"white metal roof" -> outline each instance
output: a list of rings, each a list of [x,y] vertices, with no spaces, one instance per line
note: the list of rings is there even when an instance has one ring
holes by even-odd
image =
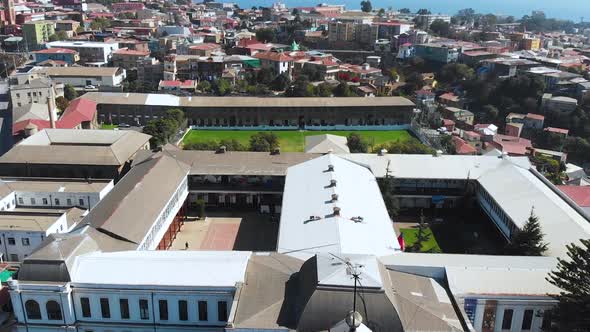
[[[567,252],[566,245],[577,241],[581,238],[590,238],[590,223],[547,185],[535,176],[530,170],[508,165],[503,165],[497,169],[489,172],[478,179],[480,184],[495,200],[518,227],[523,227],[531,213],[532,208],[538,218],[544,235],[544,239],[549,245],[547,255],[565,257]]]
[[[317,254],[317,277],[319,285],[328,286],[335,286],[354,287],[354,281],[353,273],[358,274],[359,282],[358,287],[371,288],[383,288],[383,282],[380,274],[378,262],[376,256],[358,255],[347,255]]]
[[[204,287],[235,287],[237,282],[243,282],[247,265],[251,252],[229,251],[120,251],[122,252],[102,253],[97,252],[77,257],[72,274],[72,283],[87,284],[145,286],[181,286]]]
[[[393,226],[388,214],[375,178],[369,169],[332,154],[328,154],[291,167],[287,170],[278,241],[278,252],[304,258],[309,257],[316,253],[352,254],[385,255],[394,253],[399,247]],[[340,216],[334,215],[334,207],[340,208]],[[337,200],[332,201],[332,194],[338,195]],[[319,220],[311,220],[310,216],[318,216]],[[362,221],[351,219],[358,216],[362,217]],[[329,164],[333,166],[334,171],[328,171]],[[331,180],[336,180],[335,186],[330,186]]]

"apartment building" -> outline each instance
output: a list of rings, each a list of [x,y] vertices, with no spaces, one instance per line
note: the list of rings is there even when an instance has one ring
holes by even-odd
[[[96,66],[104,66],[111,62],[113,52],[119,49],[119,44],[115,42],[116,43],[93,42],[89,41],[57,41],[53,42],[50,42],[45,45],[49,48],[64,48],[74,50],[78,52],[80,56],[80,60],[81,64]]]

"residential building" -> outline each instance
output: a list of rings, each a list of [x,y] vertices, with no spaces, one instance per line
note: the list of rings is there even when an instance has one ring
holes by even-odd
[[[172,93],[177,92],[194,93],[196,90],[197,82],[193,80],[177,81],[165,81],[163,80],[159,82],[158,91],[164,91]]]
[[[426,30],[430,29],[430,27],[434,21],[438,20],[442,20],[442,21],[450,24],[452,18],[448,15],[434,14],[421,14],[416,16],[414,19],[415,25],[420,28]]]
[[[431,61],[440,64],[445,64],[457,61],[459,57],[459,53],[458,49],[452,46],[448,46],[443,44],[419,44],[414,46],[414,52],[415,56],[420,57],[428,61]]]
[[[569,114],[576,110],[578,106],[578,100],[574,98],[563,96],[554,96],[548,93],[544,93],[542,97],[541,102],[541,109],[547,112],[554,112],[562,114]]]
[[[150,51],[143,51],[124,49],[118,49],[112,53],[112,62],[114,67],[119,67],[125,69],[125,70],[141,68],[138,64],[140,64],[146,60],[150,55]]]
[[[473,125],[475,116],[472,112],[462,109],[454,107],[447,107],[442,111],[442,115],[455,121],[456,122],[460,121],[467,124],[472,125]]]
[[[537,129],[535,130],[543,129],[545,116],[539,115],[540,114],[527,113],[525,117],[524,118],[524,122],[523,122],[525,130],[526,129]]]
[[[118,43],[91,42],[89,41],[57,41],[55,42],[50,42],[45,45],[49,48],[64,48],[74,50],[78,52],[80,56],[80,60],[81,64],[88,65],[101,66],[106,65],[111,62],[113,52],[119,49]]]
[[[55,33],[55,27],[56,23],[52,21],[35,21],[25,23],[22,27],[22,32],[29,49],[32,50],[40,49],[45,44],[49,41],[49,37]]]
[[[280,74],[286,73],[290,78],[292,74],[293,63],[294,59],[285,53],[281,52],[259,52],[254,55],[255,58],[259,59],[262,67],[265,68],[273,69],[275,73]]]
[[[528,38],[523,38],[521,41],[521,49],[526,50],[539,50],[541,47],[541,40],[537,38],[533,38],[527,37]]]
[[[493,137],[493,140],[489,142],[489,145],[510,156],[522,156],[529,155],[532,150],[532,145],[530,140],[524,138],[505,135],[498,134]]]
[[[45,49],[33,52],[35,59],[35,61],[37,64],[48,60],[65,62],[68,65],[72,65],[80,60],[79,53],[76,51],[68,49],[56,48],[48,48],[50,49]]]
[[[123,82],[126,77],[126,73],[125,69],[117,67],[78,67],[35,67],[32,71],[50,77],[52,81],[63,84],[69,84],[77,88],[83,88],[87,86],[92,86],[101,90],[110,91],[121,91]]]
[[[58,82],[54,82],[50,79],[44,76],[23,74],[17,74],[19,75],[14,75],[9,78],[10,88],[10,97],[13,107],[20,107],[35,103],[44,104],[48,104],[48,98],[55,98],[64,94],[64,85]]]
[[[511,77],[516,75],[520,71],[525,71],[529,69],[534,67],[539,66],[539,63],[531,60],[515,58],[505,58],[501,57],[499,58],[483,60],[482,63],[485,69],[481,69],[478,71],[478,75],[492,75],[492,77]]]

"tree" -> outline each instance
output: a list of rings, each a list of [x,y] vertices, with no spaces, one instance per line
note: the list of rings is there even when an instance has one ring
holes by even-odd
[[[198,83],[197,88],[199,90],[202,92],[210,92],[211,90],[211,83],[207,81],[202,81]]]
[[[195,203],[197,212],[197,216],[200,218],[206,217],[205,216],[205,210],[206,204],[204,200],[200,199],[199,199],[195,201]]]
[[[364,0],[360,2],[361,6],[361,10],[364,12],[368,12],[367,13],[372,11],[372,5],[370,1],[371,0]]]
[[[178,130],[178,124],[176,120],[172,118],[160,118],[162,119],[153,120],[149,121],[145,127],[144,125],[143,131],[144,133],[153,136],[150,140],[152,147],[160,146],[165,144],[169,142],[169,141]]]
[[[68,39],[68,36],[66,32],[64,31],[57,31],[57,32],[49,36],[48,40],[51,42],[55,41],[59,41]]]
[[[266,43],[272,42],[276,40],[276,32],[274,29],[270,28],[262,28],[264,29],[260,29],[256,30],[256,39],[261,42]]]
[[[395,196],[394,190],[395,186],[393,177],[388,174],[383,178],[378,180],[378,183],[383,199],[390,218],[397,216],[399,213],[399,206],[397,198]]]
[[[580,239],[581,245],[573,244],[568,245],[567,259],[557,258],[558,263],[555,271],[550,272],[546,280],[557,287],[561,289],[560,293],[554,296],[558,301],[557,307],[551,313],[551,317],[553,330],[560,331],[590,331],[590,325],[590,289],[590,240],[586,239]]]
[[[382,8],[381,7],[378,11],[377,15],[380,17],[383,17],[385,14],[385,10]]]
[[[430,10],[426,9],[419,9],[417,12],[418,15],[429,15],[431,14]]]
[[[547,244],[543,242],[543,235],[539,221],[533,210],[531,210],[531,213],[527,221],[521,230],[516,230],[513,236],[512,234],[510,243],[505,248],[505,253],[508,255],[533,256],[542,256],[547,249]]]
[[[230,94],[233,90],[231,83],[228,80],[224,79],[218,79],[212,82],[212,89],[215,93],[216,95],[220,96],[224,96]]]
[[[287,89],[290,86],[291,82],[288,76],[284,73],[278,75],[272,82],[271,86],[272,90],[277,91],[283,91]]]
[[[473,69],[464,64],[450,63],[442,67],[440,71],[436,74],[436,78],[439,83],[446,84],[455,84],[461,81],[473,79],[474,73]]]
[[[266,152],[273,151],[279,148],[280,144],[279,143],[278,138],[274,133],[270,132],[259,132],[251,136],[249,141],[250,145],[250,151],[261,151]]]
[[[350,89],[350,87],[346,82],[342,81],[334,88],[333,93],[335,97],[349,97],[354,96],[354,92]]]
[[[78,97],[77,91],[75,89],[71,84],[65,84],[64,89],[64,97],[69,101],[70,101]]]
[[[289,97],[304,97],[311,96],[310,91],[308,88],[309,84],[309,80],[307,76],[303,75],[300,75],[295,81],[293,85],[290,86],[287,90],[285,95]]]
[[[455,16],[459,24],[463,25],[464,24],[472,22],[475,20],[476,14],[475,10],[471,8],[465,8],[467,9],[463,9],[459,10]]]
[[[179,109],[173,108],[175,109],[170,109],[166,111],[166,113],[165,117],[170,119],[174,119],[178,125],[178,128],[184,128],[186,125],[185,113],[180,109]]]
[[[348,134],[347,141],[347,145],[351,153],[367,153],[368,151],[369,146],[367,141],[357,133],[353,133]]]
[[[58,96],[55,100],[57,108],[62,111],[64,111],[69,105],[69,101],[65,98],[62,96]]]
[[[418,225],[418,231],[416,235],[416,239],[414,243],[410,246],[406,248],[406,251],[411,252],[422,252],[423,250],[424,244],[430,240],[431,234],[429,230],[428,226],[425,222],[425,218],[421,211],[420,221]]]
[[[98,17],[100,18],[95,18],[90,25],[90,28],[93,30],[97,30],[101,31],[111,26],[111,21],[108,19]]]
[[[433,22],[430,26],[430,30],[435,34],[442,37],[448,37],[450,34],[450,25],[449,23],[439,19],[438,19],[433,21]]]

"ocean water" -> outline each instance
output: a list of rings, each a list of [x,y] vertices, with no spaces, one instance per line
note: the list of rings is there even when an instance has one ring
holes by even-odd
[[[382,0],[371,0],[373,8],[386,8],[391,7],[395,9],[404,8],[409,8],[413,11],[423,8],[427,8],[434,13],[455,14],[458,10],[465,8],[472,8],[481,13],[489,13],[514,16],[518,18],[530,13],[534,10],[541,10],[545,12],[548,17],[573,20],[575,22],[579,22],[583,16],[584,21],[590,21],[590,0],[477,0],[398,0],[394,1]],[[313,6],[323,2],[335,4],[345,4],[347,9],[360,9],[360,0],[333,0],[329,1],[315,0],[282,0],[288,7],[307,6]],[[248,8],[252,6],[271,6],[276,0],[234,0],[241,8]],[[223,0],[229,2],[232,0]]]

